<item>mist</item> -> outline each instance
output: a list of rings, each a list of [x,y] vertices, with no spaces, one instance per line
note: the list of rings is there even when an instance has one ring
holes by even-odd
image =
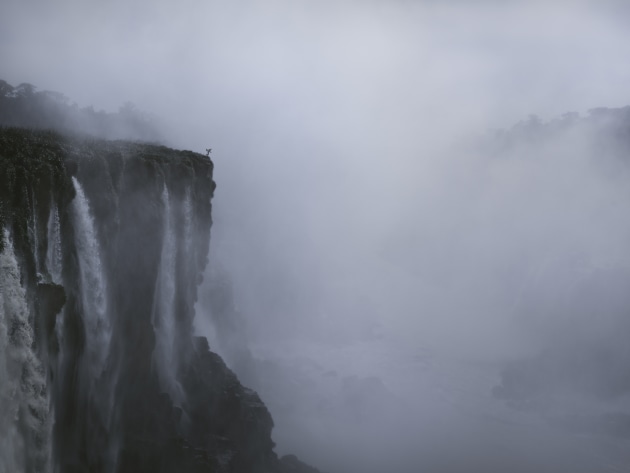
[[[614,139],[603,145],[594,107],[625,107],[630,70],[625,47],[630,39],[630,11],[624,2],[460,1],[212,1],[54,2],[8,0],[0,13],[0,77],[14,84],[28,82],[66,94],[80,105],[112,111],[127,101],[160,118],[168,145],[200,152],[211,147],[217,186],[213,203],[211,263],[199,293],[196,326],[244,381],[260,392],[275,419],[278,450],[296,452],[315,466],[332,469],[369,464],[377,471],[396,456],[402,464],[424,466],[430,471],[518,471],[613,471],[628,468],[627,439],[579,436],[547,422],[577,412],[628,412],[627,390],[612,398],[589,398],[568,382],[543,394],[544,407],[514,409],[492,393],[507,365],[583,341],[603,347],[623,328],[630,303],[623,295],[626,272],[630,271],[629,169],[618,157],[628,151]],[[597,290],[601,274],[621,285],[611,292]],[[211,299],[219,290],[227,300],[220,312]]]

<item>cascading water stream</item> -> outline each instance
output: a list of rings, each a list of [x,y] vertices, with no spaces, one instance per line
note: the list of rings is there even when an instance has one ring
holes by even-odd
[[[13,473],[45,472],[50,471],[50,447],[51,425],[49,414],[49,403],[45,371],[41,363],[33,351],[34,330],[28,308],[25,291],[20,282],[20,273],[11,240],[6,230],[3,236],[5,243],[4,250],[0,255],[0,472]]]
[[[28,236],[30,245],[33,250],[33,254],[35,262],[35,268],[39,280],[41,277],[41,267],[39,259],[39,254],[38,247],[39,249],[38,226],[35,195],[32,191],[30,198],[30,208],[29,217],[27,221],[28,229]]]
[[[90,372],[95,380],[102,374],[107,357],[111,338],[111,326],[107,311],[107,297],[106,282],[102,268],[99,246],[96,234],[94,222],[92,218],[88,201],[82,188],[77,179],[73,176],[72,180],[76,193],[73,205],[75,236],[80,276],[80,289],[83,306],[87,353]]]
[[[174,344],[175,334],[176,250],[177,252],[176,237],[170,199],[166,185],[161,196],[164,208],[163,241],[160,262],[156,284],[156,289],[153,303],[152,320],[156,338],[153,356],[153,365],[157,372],[161,388],[169,394],[175,403],[181,403],[183,398],[181,386],[177,380],[177,355]]]
[[[60,284],[62,283],[61,275],[62,273],[62,259],[61,238],[61,234],[59,214],[57,206],[53,203],[49,216],[48,227],[48,243],[46,259],[46,264],[48,271],[53,283]]]
[[[63,285],[62,276],[62,266],[63,264],[61,236],[61,228],[58,207],[51,198],[52,203],[47,226],[47,241],[46,268],[51,282],[59,285]],[[62,312],[55,322],[55,331],[58,342],[61,347],[62,344],[64,329],[64,317]]]
[[[112,332],[107,303],[107,285],[101,262],[101,253],[94,222],[88,201],[82,187],[74,176],[72,180],[76,193],[73,203],[75,242],[79,264],[79,277],[86,342],[86,366],[89,382],[89,388],[93,404],[98,412],[105,428],[112,430],[113,394],[114,382],[100,379],[104,371],[109,353]],[[114,440],[108,445],[105,457],[106,471],[115,472],[118,450]]]
[[[192,197],[189,188],[186,192],[185,198],[183,204],[184,228],[184,239],[183,252],[187,267],[194,268],[194,264],[196,260],[193,253],[193,220]]]

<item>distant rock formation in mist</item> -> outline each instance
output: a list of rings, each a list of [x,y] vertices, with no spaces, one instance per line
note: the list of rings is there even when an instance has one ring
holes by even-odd
[[[616,108],[599,107],[588,110],[585,116],[575,112],[568,112],[554,119],[544,121],[535,115],[531,115],[526,119],[520,121],[510,128],[496,129],[487,133],[483,148],[486,152],[493,152],[497,154],[508,151],[516,146],[535,143],[543,144],[566,132],[579,133],[589,133],[594,137],[593,145],[602,147],[608,152],[617,150],[626,155],[630,144],[630,106]]]
[[[575,254],[570,257],[553,255],[557,259],[539,270],[537,276],[522,287],[517,316],[538,327],[542,340],[542,347],[537,355],[507,363],[501,373],[500,382],[493,390],[494,396],[515,408],[541,414],[554,424],[578,431],[630,437],[630,412],[590,413],[579,408],[565,410],[566,405],[586,406],[596,402],[613,402],[630,394],[630,345],[627,340],[630,329],[630,268],[626,262],[609,262],[603,266],[591,261],[589,254]],[[537,153],[562,135],[567,143],[575,142],[588,148],[568,149],[576,155],[583,152],[593,168],[617,180],[627,175],[630,162],[630,107],[593,109],[584,117],[572,112],[545,123],[533,116],[512,128],[491,133],[483,148],[499,157],[515,149],[520,151],[524,159],[540,159]],[[554,148],[544,158],[553,158]]]
[[[192,327],[197,290],[207,260],[211,221],[211,199],[214,191],[213,164],[207,156],[148,144],[70,137],[49,131],[3,128],[0,137],[0,471],[15,473],[211,473],[285,473],[316,472],[292,456],[278,459],[271,436],[274,421],[256,393],[244,387],[219,356],[212,352],[205,338],[194,336]]]

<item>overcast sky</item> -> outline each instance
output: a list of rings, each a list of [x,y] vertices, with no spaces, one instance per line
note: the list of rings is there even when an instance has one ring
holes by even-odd
[[[596,106],[617,106],[627,103],[624,87],[630,77],[625,51],[629,32],[625,2],[595,1],[369,1],[247,0],[232,2],[188,0],[183,1],[9,0],[2,3],[0,57],[3,77],[11,83],[30,82],[41,88],[62,91],[81,104],[114,111],[122,101],[130,100],[155,112],[184,111],[212,120],[212,125],[237,119],[286,120],[311,123],[334,117],[338,120],[364,114],[383,122],[416,119],[428,114],[445,121],[445,115],[461,115],[494,124],[515,121],[532,112],[548,117],[570,110],[583,110]]]

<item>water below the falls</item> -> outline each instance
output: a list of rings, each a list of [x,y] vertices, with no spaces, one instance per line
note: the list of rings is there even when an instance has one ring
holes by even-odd
[[[599,403],[574,399],[557,399],[545,409],[516,409],[492,396],[492,388],[498,384],[500,366],[495,363],[457,359],[433,353],[429,350],[397,346],[382,340],[372,340],[339,347],[298,341],[254,346],[251,350],[258,361],[260,392],[275,419],[274,438],[281,453],[294,453],[325,471],[410,472],[420,471],[454,473],[488,472],[533,473],[583,472],[588,473],[630,471],[630,439],[606,434],[574,430],[550,421],[555,415],[558,419],[584,413],[630,412],[630,398],[618,399],[613,403]]]

